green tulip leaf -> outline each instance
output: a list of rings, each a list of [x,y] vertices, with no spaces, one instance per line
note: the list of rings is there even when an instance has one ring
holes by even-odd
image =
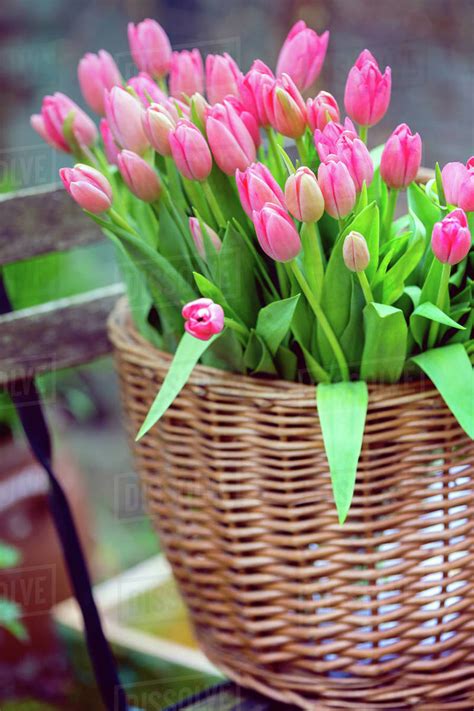
[[[233,225],[229,224],[226,231],[218,257],[218,284],[227,301],[243,322],[249,327],[253,326],[255,322],[255,317],[260,305],[256,289],[255,268],[255,261],[243,238]]]
[[[256,333],[264,340],[272,355],[274,357],[285,336],[289,333],[295,311],[300,295],[298,294],[283,300],[273,302],[259,311],[256,326]]]
[[[406,357],[408,329],[403,312],[399,309],[385,304],[369,303],[364,310],[365,339],[361,364],[361,378],[368,381],[379,382],[394,382],[398,381],[402,373]]]
[[[459,324],[433,303],[427,301],[417,306],[412,315],[410,321],[414,317],[421,317],[437,322],[446,326],[460,330],[465,330],[465,327]],[[462,315],[467,312],[464,308],[460,310]],[[423,343],[417,343],[421,347]],[[469,307],[467,307],[468,311]]]
[[[264,373],[273,375],[277,375],[277,371],[270,352],[264,340],[257,334],[255,330],[252,330],[250,336],[244,355],[244,361],[247,368],[254,374],[260,373]]]
[[[425,249],[425,229],[422,223],[414,213],[410,213],[411,219],[412,233],[406,248],[394,265],[386,273],[383,279],[382,286],[382,303],[390,305],[394,303],[402,294],[404,289],[406,280],[419,264]]]

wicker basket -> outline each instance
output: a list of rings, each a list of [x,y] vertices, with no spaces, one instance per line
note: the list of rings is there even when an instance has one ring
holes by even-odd
[[[312,387],[288,382],[242,377],[199,365],[175,403],[155,428],[134,447],[137,468],[145,489],[149,510],[192,616],[201,646],[210,659],[231,678],[280,701],[311,709],[427,709],[474,709],[474,446],[428,381],[370,387],[370,402],[354,500],[349,518],[343,527],[338,526]],[[157,351],[135,332],[125,303],[118,304],[109,323],[131,435],[136,433],[169,366],[170,356]]]

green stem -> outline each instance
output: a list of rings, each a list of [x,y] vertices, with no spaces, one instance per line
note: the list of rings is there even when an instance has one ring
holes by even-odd
[[[130,224],[114,209],[111,207],[108,213],[113,222],[119,227],[127,231],[137,237],[141,237]]]
[[[448,263],[443,265],[436,301],[436,306],[442,310],[449,292],[449,282],[451,267]],[[436,321],[432,321],[430,325],[428,336],[427,347],[428,351],[435,346],[439,330],[440,324]]]
[[[277,181],[281,184],[283,184],[285,178],[285,174],[283,168],[281,158],[276,139],[274,130],[270,127],[266,127],[265,130],[267,134],[269,142],[270,150],[272,154],[276,172],[277,172]]]
[[[225,316],[224,321],[225,325],[240,334],[247,338],[250,336],[250,332],[244,325],[239,323],[233,319],[226,317]]]
[[[374,302],[374,299],[371,288],[368,281],[367,277],[364,271],[356,273],[358,278],[367,304]]]
[[[197,211],[205,222],[215,229],[217,229],[218,225],[205,198],[202,187],[200,183],[183,178],[182,181],[187,198],[192,208]]]
[[[333,351],[341,373],[342,379],[346,381],[350,380],[350,375],[349,370],[345,356],[332,328],[323,311],[320,305],[313,294],[300,269],[296,261],[292,260],[289,265],[310,306],[324,333]]]
[[[389,191],[387,204],[383,220],[383,225],[382,234],[384,239],[389,239],[393,220],[396,208],[398,197],[399,191],[390,187]]]
[[[251,239],[242,226],[235,218],[233,221],[234,226],[242,237],[254,258],[263,283],[263,281],[275,300],[279,300],[280,296],[266,268],[265,263],[256,249]]]
[[[308,282],[318,302],[320,303],[324,276],[324,264],[319,235],[319,231],[317,223],[304,223],[301,233],[301,237],[303,248],[303,265]]]
[[[295,140],[295,142],[302,164],[307,166],[309,163],[309,158],[308,153],[304,139],[304,135]]]
[[[368,126],[361,126],[363,125],[359,126],[359,136],[362,141],[367,144],[368,130]]]
[[[227,222],[225,218],[218,203],[214,193],[208,181],[206,180],[201,183],[204,193],[209,205],[212,212],[219,226],[225,229]]]
[[[158,85],[165,95],[168,95],[168,89],[166,81],[164,77],[159,77],[157,81]]]

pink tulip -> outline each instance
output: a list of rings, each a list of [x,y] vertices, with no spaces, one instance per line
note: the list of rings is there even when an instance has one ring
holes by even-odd
[[[229,175],[234,175],[236,170],[244,170],[256,159],[256,149],[254,141],[245,124],[228,100],[214,105],[209,111],[206,123],[206,130],[209,143],[216,162],[222,171]]]
[[[170,74],[170,94],[178,98],[191,97],[195,92],[203,93],[204,89],[204,71],[202,58],[198,49],[193,49],[191,52],[186,50],[179,52],[173,52],[172,56]]]
[[[92,213],[97,214],[105,212],[111,208],[113,199],[112,189],[107,179],[97,170],[89,166],[82,164],[78,164],[73,168],[62,168],[59,172],[62,181],[67,191],[80,206],[82,208]]]
[[[273,86],[275,82],[275,78],[272,71],[260,60],[255,60],[250,70],[245,76],[241,78],[239,85],[239,92],[243,104],[255,117],[260,126],[268,126],[270,122],[265,107],[264,96]]]
[[[456,209],[439,222],[434,225],[431,242],[432,249],[435,256],[440,262],[455,265],[464,259],[469,252],[471,245],[471,236],[465,212],[461,209]]]
[[[351,231],[345,238],[342,251],[344,263],[349,270],[353,272],[358,273],[365,271],[370,263],[370,255],[367,243],[365,237],[357,231]]]
[[[143,107],[148,107],[152,103],[161,103],[167,100],[167,96],[158,86],[151,76],[145,72],[141,72],[136,76],[132,77],[127,81],[127,85],[131,87],[140,101]]]
[[[138,154],[143,154],[147,149],[149,144],[142,127],[142,119],[143,109],[139,101],[121,87],[113,87],[111,91],[104,93],[106,118],[114,139],[120,147],[134,152]]]
[[[58,92],[51,96],[45,96],[42,103],[41,114],[36,114],[31,117],[31,126],[48,144],[57,149],[69,153],[73,152],[64,133],[64,123],[73,113],[72,134],[81,148],[89,147],[96,142],[98,136],[95,124],[79,106],[64,94]]]
[[[276,80],[272,88],[265,87],[264,92],[264,101],[265,109],[271,125],[275,130],[290,138],[296,139],[301,137],[305,132],[307,119],[305,103],[299,91],[291,78],[284,73],[280,78]]]
[[[168,73],[171,62],[171,46],[167,35],[161,26],[155,21],[150,19],[146,19],[136,25],[129,23],[128,28],[128,35],[130,50],[134,61],[140,71],[146,72],[152,76],[158,78],[165,76]]]
[[[374,166],[368,149],[365,143],[357,137],[354,137],[351,132],[344,131],[341,135],[336,144],[335,155],[344,162],[347,167],[356,187],[357,192],[361,191],[365,182],[367,187],[371,184],[374,173]]]
[[[277,66],[277,75],[286,74],[290,76],[298,88],[302,91],[311,86],[320,73],[326,54],[329,38],[329,31],[324,32],[320,37],[314,30],[307,27],[305,21],[298,21],[291,29],[283,45],[279,55]]]
[[[351,212],[355,205],[356,199],[356,189],[347,166],[341,161],[329,159],[327,163],[321,163],[318,172],[318,182],[324,198],[325,204],[325,208],[329,215],[336,219],[341,219],[347,216]]]
[[[300,238],[293,221],[285,209],[278,205],[268,203],[259,211],[254,211],[253,216],[253,220],[255,227],[258,240],[263,251],[269,256],[276,261],[283,262],[290,261],[296,257],[301,250],[301,243]]]
[[[206,298],[200,298],[185,305],[182,310],[182,315],[185,320],[185,329],[187,333],[201,340],[207,341],[214,335],[223,331],[224,327],[224,312],[221,306]]]
[[[113,86],[121,84],[122,79],[118,68],[111,55],[106,50],[100,50],[98,54],[88,53],[80,60],[78,67],[78,78],[82,93],[85,100],[95,113],[100,115],[104,115],[104,90],[110,90]]]
[[[261,137],[258,123],[253,113],[247,110],[242,101],[236,97],[228,96],[226,101],[232,105],[243,122],[252,137],[257,149],[261,144]]]
[[[304,166],[299,168],[296,172],[288,177],[285,187],[285,199],[288,210],[295,218],[302,222],[316,222],[321,218],[324,212],[324,198],[314,173],[308,167]]]
[[[165,106],[160,104],[151,104],[142,116],[142,123],[145,134],[151,145],[160,155],[166,156],[171,155],[171,148],[169,142],[169,135],[176,125],[176,120]]]
[[[141,157],[132,151],[126,150],[122,150],[118,156],[118,166],[123,179],[130,190],[135,196],[145,202],[153,202],[157,200],[161,192],[161,187],[159,179],[153,168]]]
[[[369,50],[365,49],[359,56],[355,64],[350,71],[346,83],[344,100],[346,111],[352,119],[362,126],[372,126],[378,123],[384,116],[387,111],[390,102],[391,88],[391,69],[387,66],[383,75],[377,62]]]
[[[322,131],[329,122],[340,122],[340,116],[339,108],[336,100],[331,94],[325,91],[321,91],[314,99],[307,99],[307,111],[308,123],[312,132],[317,129]]]
[[[190,107],[195,113],[202,126],[204,126],[206,121],[207,113],[210,107],[210,105],[206,100],[202,94],[196,92],[196,93],[192,95],[191,100]]]
[[[206,254],[204,238],[199,220],[195,217],[189,217],[189,228],[198,252],[203,259],[206,259]],[[217,233],[209,226],[206,223],[204,226],[208,236],[216,251],[219,252],[222,246],[222,243]]]
[[[415,179],[421,164],[422,146],[421,138],[418,133],[413,134],[407,124],[400,124],[394,131],[387,141],[382,154],[380,166],[381,177],[390,188],[397,189],[405,188]]]
[[[442,171],[442,179],[445,196],[448,203],[454,205],[458,206],[467,212],[474,211],[474,157],[471,157],[465,166],[459,162],[452,162],[447,164]]]
[[[325,161],[330,154],[336,154],[336,150],[337,142],[343,133],[347,134],[356,139],[357,135],[353,122],[348,118],[346,118],[344,124],[333,121],[329,122],[324,128],[323,130],[316,129],[314,133],[314,142],[318,152],[321,161]]]
[[[114,165],[118,165],[117,157],[120,150],[119,146],[116,144],[107,121],[104,117],[100,122],[100,132],[103,140],[105,153],[109,163]]]
[[[253,212],[261,210],[266,203],[270,203],[285,207],[284,193],[268,168],[263,163],[254,163],[242,172],[239,170],[236,171],[235,178],[242,206],[249,217],[252,218]]]
[[[175,162],[179,170],[185,178],[192,180],[205,181],[208,177],[212,168],[212,156],[208,145],[203,135],[195,125],[186,119],[180,119],[173,130],[169,132],[168,137],[172,155]]]
[[[224,100],[228,95],[239,96],[239,84],[242,77],[242,74],[237,64],[229,54],[225,53],[222,55],[208,55],[206,58],[206,83],[208,100],[211,104],[215,104]]]

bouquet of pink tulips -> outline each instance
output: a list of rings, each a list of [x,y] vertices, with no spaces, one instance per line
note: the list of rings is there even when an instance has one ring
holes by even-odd
[[[85,100],[100,117],[100,134],[85,112],[63,94],[45,97],[40,114],[32,116],[32,125],[51,146],[74,155],[79,164],[59,171],[67,191],[114,242],[129,289],[130,306],[138,329],[157,346],[176,353],[170,371],[138,436],[145,434],[170,406],[198,361],[242,373],[270,376],[316,384],[318,408],[340,521],[344,520],[351,502],[368,401],[367,383],[392,383],[424,373],[432,380],[463,428],[473,437],[473,261],[471,233],[474,223],[474,157],[465,164],[449,163],[424,185],[415,183],[422,157],[422,139],[405,124],[398,125],[384,145],[368,150],[368,130],[385,116],[390,104],[391,70],[381,71],[374,55],[364,49],[349,72],[343,101],[348,117],[343,119],[336,99],[325,90],[305,101],[302,95],[320,75],[330,34],[319,35],[300,21],[292,28],[280,53],[275,73],[258,59],[245,75],[228,54],[206,56],[205,67],[199,50],[173,52],[162,26],[150,19],[128,28],[131,53],[140,73],[125,81],[109,53],[88,54],[79,62],[78,77]],[[396,218],[396,207],[402,190],[407,192],[408,210]]]

